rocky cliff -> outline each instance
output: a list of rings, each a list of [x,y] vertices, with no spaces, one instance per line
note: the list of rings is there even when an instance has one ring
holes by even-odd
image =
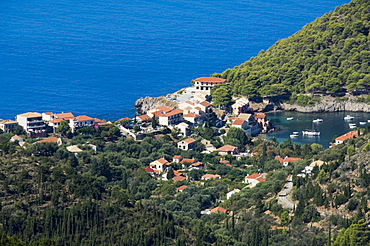
[[[274,108],[290,111],[307,112],[331,112],[342,111],[363,112],[370,112],[370,105],[365,103],[361,103],[357,101],[356,97],[352,96],[348,96],[340,98],[336,98],[327,96],[322,96],[320,102],[312,106],[307,106],[305,107],[293,104],[282,103],[278,105],[274,105]]]
[[[156,107],[160,106],[164,105],[162,106],[176,107],[177,105],[177,103],[173,101],[168,100],[164,97],[146,97],[144,98],[140,98],[136,101],[134,106],[139,114],[144,114],[149,110]]]

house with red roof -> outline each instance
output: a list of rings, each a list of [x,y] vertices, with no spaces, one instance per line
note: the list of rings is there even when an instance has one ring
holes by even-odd
[[[217,213],[215,212],[220,213],[225,213],[226,215],[227,211],[227,210],[223,208],[218,206],[219,207],[216,207],[210,210],[210,213]]]
[[[351,131],[349,132],[344,134],[336,138],[335,137],[335,142],[331,144],[333,145],[331,146],[335,146],[342,143],[346,140],[351,138],[355,138],[359,136],[359,132],[357,131]],[[361,132],[360,134],[362,134]]]
[[[221,147],[215,150],[218,151],[219,151],[219,155],[234,155],[239,153],[238,149],[239,148],[231,145],[225,145]]]
[[[178,142],[177,144],[178,148],[182,149],[183,150],[188,150],[195,149],[196,147],[196,140],[192,138],[188,138]]]
[[[181,162],[183,158],[181,156],[177,155],[173,156],[173,161],[171,162],[176,163],[180,163]]]
[[[176,187],[177,192],[181,192],[189,186],[183,185],[181,186],[177,188]]]
[[[38,143],[48,143],[53,142],[58,144],[56,145],[62,145],[62,141],[61,138],[55,137],[51,137],[41,140],[39,140]]]
[[[210,92],[211,88],[215,85],[219,84],[223,84],[226,83],[226,79],[219,78],[213,77],[202,77],[194,79],[194,85],[193,85],[196,90]]]
[[[232,127],[239,128],[245,130],[249,129],[248,128],[248,122],[242,119],[236,118],[237,119],[233,120],[233,122],[231,126]]]
[[[153,169],[153,170],[157,170],[161,172],[163,172],[170,168],[171,167],[171,163],[164,159],[165,158],[161,158],[159,159],[154,161],[150,163],[149,167]]]
[[[175,109],[167,113],[159,115],[158,120],[159,124],[163,126],[164,125],[168,126],[175,125],[183,121],[183,110],[179,109]]]
[[[260,182],[266,181],[265,180],[265,176],[266,178],[267,173],[262,173],[260,174],[256,173],[245,177],[245,181],[244,182],[250,185],[248,186],[251,188],[252,188],[258,184]]]
[[[148,122],[151,118],[149,115],[145,114],[137,116],[139,122]]]
[[[158,106],[160,107],[156,107],[147,111],[147,115],[151,117],[152,118],[153,116],[158,117],[163,114],[165,114],[170,112],[175,108],[171,107],[163,106]]]
[[[85,115],[80,115],[82,116],[78,116],[71,119],[69,119],[69,125],[72,130],[73,131],[78,128],[92,126],[95,124],[95,120],[94,119],[90,117]],[[64,119],[66,119],[65,117]]]
[[[276,155],[275,160],[277,160],[282,164],[285,166],[289,165],[289,163],[295,162],[303,159],[299,158],[295,158],[286,156],[284,159],[279,156],[277,156]]]
[[[186,179],[186,177],[182,176],[176,176],[171,179],[175,182],[179,182],[187,180]]]

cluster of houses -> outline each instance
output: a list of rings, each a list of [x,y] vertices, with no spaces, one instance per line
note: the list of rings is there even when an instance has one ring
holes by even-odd
[[[48,112],[44,113],[32,112],[26,112],[28,113],[18,114],[15,121],[11,120],[0,120],[0,129],[5,132],[9,132],[13,130],[17,125],[21,126],[26,132],[29,137],[34,138],[42,138],[47,137],[47,132],[55,132],[55,129],[62,123],[60,122],[66,121],[73,132],[77,129],[82,127],[91,126],[97,126],[101,125],[110,124],[110,122],[104,122],[99,119],[90,117],[85,115],[75,116],[70,112],[66,113],[56,113]]]

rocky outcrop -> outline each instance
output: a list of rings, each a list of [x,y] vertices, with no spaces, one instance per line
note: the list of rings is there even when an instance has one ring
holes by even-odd
[[[276,105],[276,109],[277,108],[288,111],[309,112],[332,112],[341,111],[364,112],[370,112],[370,105],[365,103],[361,103],[357,101],[356,97],[352,96],[337,98],[326,96],[322,96],[320,102],[312,106],[305,106],[305,107],[294,104],[281,103],[280,105]]]
[[[161,106],[177,107],[178,104],[176,102],[168,100],[164,97],[147,97],[143,98],[140,98],[136,101],[134,106],[139,114],[144,114],[149,110],[156,107]]]

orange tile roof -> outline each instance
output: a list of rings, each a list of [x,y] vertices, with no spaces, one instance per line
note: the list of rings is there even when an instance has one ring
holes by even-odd
[[[198,103],[201,105],[207,107],[211,106],[212,104],[206,101],[202,101],[204,102]]]
[[[182,159],[180,163],[183,163],[181,164],[186,163],[194,163],[197,161],[194,159],[184,159],[186,158]]]
[[[21,137],[17,135],[13,135],[15,136],[11,137],[11,139],[16,139],[21,138]]]
[[[196,118],[195,117],[201,116],[198,114],[194,113],[191,113],[183,115],[184,119],[186,117]]]
[[[192,138],[188,138],[184,140],[183,141],[189,144],[192,144],[190,143],[196,142],[196,140]]]
[[[178,171],[175,170],[173,171],[175,176],[181,176],[183,174]]]
[[[273,159],[280,161],[278,162],[283,163],[283,159],[279,156],[277,156]]]
[[[176,176],[172,178],[173,181],[178,182],[186,180],[186,177],[182,176]]]
[[[78,116],[74,118],[74,121],[82,122],[83,121],[93,121],[93,118],[90,117],[85,115],[80,115],[82,116]]]
[[[183,190],[189,186],[183,185],[179,187],[178,186],[177,190]]]
[[[58,138],[56,137],[52,137],[48,138],[38,141],[39,143],[50,142],[58,142]]]
[[[28,113],[20,114],[18,115],[21,116],[22,116],[26,118],[43,117],[42,116],[42,114],[35,112],[26,112]]]
[[[260,182],[265,181],[265,179],[261,177],[256,179],[256,180]]]
[[[285,159],[284,157],[284,162],[295,162],[303,159],[299,158],[286,157]]]
[[[169,162],[163,158],[161,158],[157,160],[158,162],[164,165],[164,164],[167,165],[169,164]]]
[[[344,141],[351,138],[358,137],[358,131],[351,131],[347,133],[336,138],[335,140],[340,141]]]
[[[66,113],[63,113],[55,114],[56,117],[60,119],[73,119],[74,117],[74,115],[70,112]]]
[[[220,163],[226,164],[231,163],[227,160],[224,160],[220,161]]]
[[[175,110],[169,112],[165,114],[160,115],[159,117],[167,117],[183,113],[183,110],[179,109],[175,109]]]
[[[214,77],[201,77],[194,80],[196,81],[210,83],[223,83],[227,80],[225,79]]]
[[[52,115],[54,113],[50,112],[46,112],[42,114],[48,115]]]
[[[232,125],[240,125],[240,126],[246,121],[241,119],[236,119],[233,123]]]
[[[54,119],[49,121],[51,123],[58,123],[66,120],[62,119]]]
[[[173,159],[181,159],[182,157],[178,155],[175,155],[174,157],[173,155]]]
[[[146,167],[145,170],[146,172],[153,173],[154,171],[152,168],[148,167]]]
[[[214,179],[222,177],[221,176],[217,174],[206,174],[201,177],[204,179],[208,178],[212,179],[213,178]]]
[[[225,213],[227,212],[227,210],[221,207],[217,207],[212,209],[211,208],[210,213],[218,212]]]
[[[174,107],[160,106],[158,107],[156,107],[150,110],[160,111],[164,111],[168,112],[174,109],[172,108]]]
[[[217,151],[221,151],[225,152],[234,151],[234,149],[237,149],[237,147],[230,145],[225,145],[217,149]]]
[[[130,120],[132,120],[132,119],[128,117],[123,117],[125,118],[122,118],[116,121]]]
[[[261,177],[261,174],[256,173],[251,175],[250,175],[245,178],[252,179],[257,179]]]
[[[152,118],[146,114],[138,116],[139,119],[143,121],[146,121]]]
[[[193,165],[191,166],[197,167],[203,165],[203,163],[201,162],[196,162],[190,165]]]
[[[234,167],[230,164],[224,164],[229,167]]]

